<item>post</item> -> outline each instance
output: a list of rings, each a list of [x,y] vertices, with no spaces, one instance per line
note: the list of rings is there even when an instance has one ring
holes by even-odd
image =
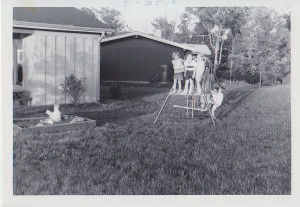
[[[99,99],[96,101],[100,102],[101,96],[101,90],[100,86],[101,87],[100,85],[101,81],[100,77],[101,71],[101,61],[100,63],[101,59],[101,41],[105,36],[105,32],[103,32],[97,41],[98,45],[98,55],[97,66],[99,70]],[[96,92],[97,90],[97,85],[96,87]]]
[[[164,107],[166,103],[170,96],[170,94],[173,89],[173,86],[168,94],[167,98],[165,99],[164,103],[157,116],[153,124],[154,125],[155,125]]]

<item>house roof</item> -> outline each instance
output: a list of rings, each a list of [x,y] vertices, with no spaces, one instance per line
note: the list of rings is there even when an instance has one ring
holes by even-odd
[[[139,32],[135,31],[137,32],[133,32],[116,36],[106,38],[102,39],[101,43],[102,42],[107,42],[116,40],[128,37],[137,35],[140,36],[160,42],[167,44],[172,45],[176,47],[195,52],[200,52],[207,55],[210,55],[211,53],[209,49],[206,45],[200,45],[204,47],[202,47],[196,48],[188,44],[182,44],[167,40],[162,38]]]
[[[73,7],[13,7],[13,26],[18,27],[40,29],[47,29],[70,30],[81,31],[87,30],[84,32],[100,32],[104,30],[107,31],[113,31],[109,26],[89,15],[80,10]]]
[[[182,44],[193,48],[193,52],[196,53],[200,53],[206,55],[211,55],[211,51],[209,49],[207,45],[191,44]]]

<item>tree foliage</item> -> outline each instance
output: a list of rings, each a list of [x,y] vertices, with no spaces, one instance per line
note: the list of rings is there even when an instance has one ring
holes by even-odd
[[[85,82],[86,80],[86,78],[84,78],[78,79],[74,74],[70,74],[67,78],[66,76],[63,84],[61,84],[63,91],[64,94],[69,97],[73,105],[74,104],[76,107],[80,100],[80,98],[87,90],[87,86]]]
[[[290,15],[286,14],[280,15],[275,11],[268,8],[250,7],[188,7],[181,16],[181,21],[178,27],[179,31],[177,35],[179,42],[198,44],[201,40],[201,36],[206,35],[209,37],[202,40],[213,52],[214,72],[220,69],[225,70],[231,68],[230,72],[236,79],[245,80],[252,83],[259,82],[266,84],[274,82],[290,70]]]
[[[177,37],[177,41],[180,43],[189,43],[192,41],[190,41],[192,36],[192,32],[189,27],[190,27],[191,21],[191,17],[188,13],[184,12],[180,17],[180,22],[178,26],[179,31],[176,35]]]
[[[231,34],[231,29],[226,27],[227,20],[231,11],[226,8],[212,7],[191,7],[186,9],[186,13],[188,13],[193,21],[195,22],[195,26],[193,30],[193,34],[199,35],[200,34],[207,34],[209,38],[209,44],[214,53],[214,73],[216,72],[221,63],[222,59],[223,43],[228,39]]]
[[[154,28],[157,29],[161,30],[161,37],[165,39],[173,41],[175,38],[175,31],[176,21],[172,20],[168,20],[167,16],[165,15],[166,16],[161,16],[157,18],[154,19],[152,23],[151,23]]]
[[[236,71],[238,71],[242,74],[254,75],[258,73],[260,77],[259,83],[265,85],[274,83],[278,78],[282,78],[286,72],[290,70],[290,34],[286,19],[273,10],[266,8],[251,8],[251,11],[245,24],[241,27],[241,31],[240,35],[236,36],[233,41],[235,46],[231,53],[231,57],[236,63],[233,68]]]
[[[121,20],[121,12],[115,9],[104,7],[100,9],[93,8],[89,8],[83,7],[85,8],[81,8],[82,11],[90,15],[99,20],[105,24],[109,26],[117,32],[115,33],[125,32],[123,31],[130,30],[130,29],[128,25],[126,25],[125,21]]]

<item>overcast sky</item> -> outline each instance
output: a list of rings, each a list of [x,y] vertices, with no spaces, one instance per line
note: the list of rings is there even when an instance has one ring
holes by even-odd
[[[129,10],[133,11],[135,12],[127,12],[127,8],[126,7],[120,8],[121,13],[123,18],[130,27],[135,31],[139,31],[147,33],[153,33],[154,28],[152,27],[151,22],[156,18],[160,16],[167,16],[169,20],[175,20],[178,24],[180,20],[180,15],[184,12],[185,8],[186,7],[170,6],[171,8],[165,7],[159,6],[161,7],[141,7],[135,6],[137,7],[130,7],[133,8]]]

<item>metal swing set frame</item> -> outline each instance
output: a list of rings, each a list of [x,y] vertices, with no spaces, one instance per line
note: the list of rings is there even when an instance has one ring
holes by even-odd
[[[186,100],[186,106],[173,105],[174,108],[179,108],[186,109],[187,115],[188,118],[189,116],[189,110],[191,110],[191,116],[193,119],[194,115],[194,111],[198,111],[202,112],[209,111],[210,116],[213,123],[215,126],[215,121],[212,115],[211,107],[211,103],[207,98],[207,92],[201,88],[201,92],[202,93],[198,94],[194,92],[193,91],[191,95],[182,94],[178,94],[170,93],[173,91],[173,87],[172,87],[159,112],[155,120],[154,121],[153,125],[155,125],[165,106],[170,96],[185,96]],[[212,62],[207,58],[204,59],[209,63],[209,67],[210,71],[213,75],[219,86],[220,87],[221,87],[220,83],[216,76],[212,71]],[[201,108],[199,103],[200,103],[201,96],[202,96],[204,100],[205,108]],[[227,102],[229,102],[227,98],[224,93],[224,96]]]

